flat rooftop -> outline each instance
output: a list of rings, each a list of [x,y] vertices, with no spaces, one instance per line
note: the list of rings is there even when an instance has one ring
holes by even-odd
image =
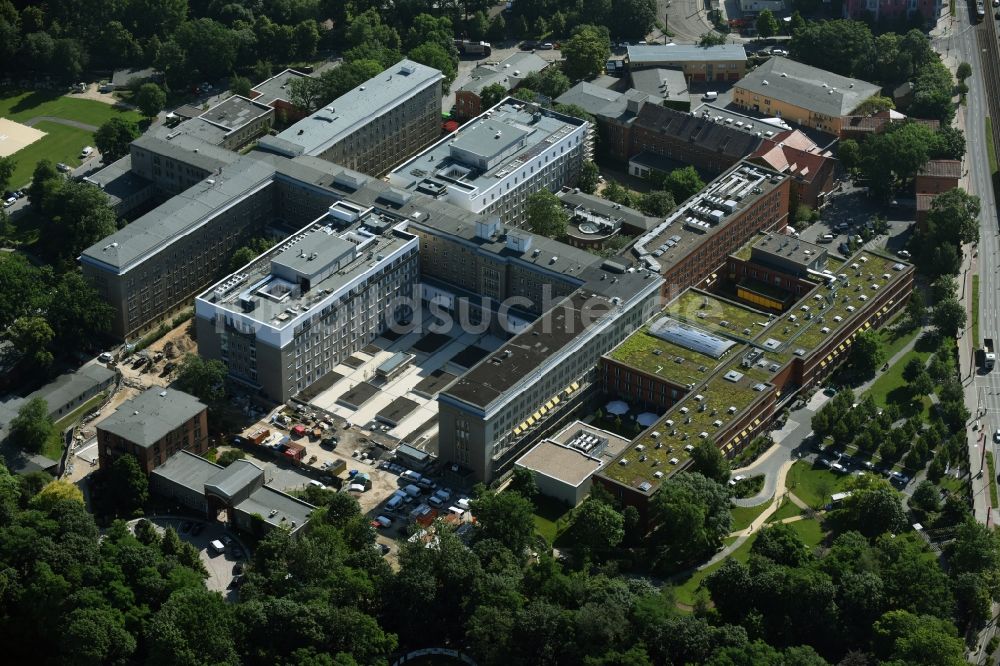
[[[507,90],[512,89],[531,73],[543,71],[550,63],[533,52],[516,52],[507,58],[495,64],[480,65],[473,70],[469,81],[458,90],[479,94],[485,87],[495,84],[500,84]]]
[[[736,339],[755,339],[759,332],[769,326],[774,316],[753,309],[743,304],[734,302],[700,290],[691,288],[684,291],[664,308],[663,313],[679,321],[694,325],[711,333],[720,334]]]
[[[700,192],[684,202],[666,219],[637,240],[632,250],[650,270],[663,273],[685,258],[694,250],[724,229],[730,221],[780,184],[787,177],[772,170],[745,162],[741,162],[711,182]]]
[[[157,251],[215,216],[224,206],[244,198],[252,190],[270,181],[276,170],[267,162],[251,158],[240,158],[213,178],[201,182],[168,200],[150,212],[88,248],[80,255],[83,261],[90,261],[123,273],[135,262]]]
[[[705,47],[694,44],[672,44],[632,45],[627,47],[627,61],[632,64],[648,64],[675,62],[706,62],[729,61],[746,62],[746,52],[742,44],[727,44]]]
[[[547,438],[533,447],[519,459],[516,464],[576,487],[583,483],[604,465],[612,461],[629,446],[629,440],[581,421],[573,421],[552,437]]]
[[[153,186],[151,182],[135,174],[132,170],[131,155],[127,155],[100,170],[84,178],[85,181],[95,185],[101,189],[113,204],[123,201],[140,192]]]
[[[260,148],[291,157],[297,155],[318,155],[375,118],[391,110],[412,96],[443,79],[441,72],[411,60],[404,59],[300,121],[273,137],[264,137],[260,143]]]
[[[291,81],[302,78],[309,78],[309,75],[303,73],[293,69],[287,69],[263,81],[251,89],[258,94],[253,101],[265,104],[270,104],[277,100],[288,100],[290,89],[289,85]]]
[[[442,196],[451,186],[470,193],[489,188],[544,150],[568,136],[585,121],[509,98],[392,171],[389,178],[392,185],[434,196]]]
[[[218,126],[230,132],[237,130],[263,116],[273,113],[273,109],[264,104],[254,101],[238,95],[234,95],[205,111],[199,118],[200,119]]]
[[[632,88],[647,94],[659,101],[690,102],[687,81],[683,72],[674,69],[652,68],[631,72],[631,78]]]
[[[813,262],[819,257],[827,256],[827,250],[823,246],[798,239],[783,234],[773,233],[762,236],[752,244],[751,257],[777,257],[796,264],[804,266]]]
[[[361,227],[372,217],[381,217],[373,212],[348,228],[335,229],[337,222],[327,215],[312,223],[203,292],[198,298],[226,311],[240,314],[260,324],[276,329],[281,329],[291,324],[299,314],[306,311],[316,302],[343,288],[378,264],[390,261],[389,255],[415,239],[410,234],[392,229],[382,234],[370,234]],[[295,276],[304,276],[311,281],[309,290],[303,293]]]
[[[293,530],[300,528],[304,525],[316,507],[266,485],[255,491],[245,500],[236,505],[235,510],[251,516],[258,513],[268,524]]]

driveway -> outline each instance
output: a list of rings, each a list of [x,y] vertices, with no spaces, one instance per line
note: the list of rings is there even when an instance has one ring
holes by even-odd
[[[162,535],[168,527],[173,527],[182,541],[192,544],[199,550],[199,555],[209,575],[206,583],[207,589],[219,592],[229,601],[235,601],[237,593],[235,589],[228,589],[234,577],[233,568],[237,562],[246,562],[250,551],[235,532],[227,529],[222,523],[175,516],[153,516],[147,518]],[[224,540],[224,536],[243,549],[244,556],[236,559],[229,548],[222,554],[217,554],[208,548],[212,540]],[[198,535],[181,532],[184,522],[204,524],[204,530]],[[139,519],[128,522],[129,528],[133,530]]]

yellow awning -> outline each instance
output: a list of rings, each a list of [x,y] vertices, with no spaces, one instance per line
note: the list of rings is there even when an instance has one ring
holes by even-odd
[[[540,419],[541,415],[537,410],[533,415],[532,413],[532,418],[537,421],[538,420]]]
[[[560,396],[554,396],[551,402],[555,405],[562,401],[561,400],[559,397]]]
[[[520,435],[521,431],[521,428],[517,427],[519,428],[515,428],[513,432],[515,436],[516,436]]]
[[[737,436],[733,439],[733,442],[729,445],[727,445],[727,448],[732,446],[732,444],[736,444],[740,442],[741,441],[741,437]]]
[[[568,387],[568,388],[565,389],[565,395],[570,396],[573,391],[573,389]]]
[[[733,443],[729,443],[731,444],[727,444],[724,448],[724,451],[729,451],[733,448],[734,444]]]
[[[746,437],[748,433],[748,431],[747,430],[743,430],[740,435],[742,437]]]
[[[549,400],[543,407],[550,410],[554,407],[554,403],[555,404],[553,400]]]
[[[580,387],[579,383],[577,382],[573,382],[570,386],[574,391],[579,389]]]
[[[526,422],[526,426],[530,427],[531,426],[535,423],[535,419],[531,417],[529,417]]]
[[[864,325],[865,330],[866,329],[870,328],[871,324],[869,321],[866,321]]]
[[[833,354],[831,354],[825,359],[829,362],[832,362],[833,358]]]
[[[544,406],[539,410],[539,414],[544,416],[548,411]]]
[[[825,367],[827,364],[828,363],[824,360],[820,362],[821,367]]]
[[[845,349],[845,348],[844,344],[841,344],[838,349],[841,351],[844,351]]]
[[[761,422],[760,419],[755,419],[753,423],[755,427],[756,426],[759,426]]]

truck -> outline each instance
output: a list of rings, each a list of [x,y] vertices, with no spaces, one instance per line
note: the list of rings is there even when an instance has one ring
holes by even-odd
[[[996,359],[994,344],[992,338],[984,338],[982,354],[983,352],[983,367],[987,372],[993,369]]]
[[[489,57],[493,51],[490,43],[483,41],[455,40],[455,45],[461,55]]]

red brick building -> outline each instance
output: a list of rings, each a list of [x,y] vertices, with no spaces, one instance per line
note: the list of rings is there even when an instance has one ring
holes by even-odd
[[[764,142],[748,159],[790,176],[792,181],[792,198],[795,205],[801,203],[813,208],[822,204],[828,194],[834,189],[836,166],[837,161],[832,155],[824,154],[820,148],[803,134],[797,131],[785,131]]]
[[[97,425],[99,461],[102,469],[107,469],[116,458],[127,453],[135,456],[144,472],[148,473],[163,463],[174,453],[183,450],[199,455],[208,450],[207,407],[191,395],[172,389],[150,388],[138,396],[125,402],[112,414],[107,417]]]
[[[929,160],[917,174],[915,180],[915,193],[920,194],[939,194],[955,188],[959,186],[959,181],[962,175],[962,163],[958,160]]]

